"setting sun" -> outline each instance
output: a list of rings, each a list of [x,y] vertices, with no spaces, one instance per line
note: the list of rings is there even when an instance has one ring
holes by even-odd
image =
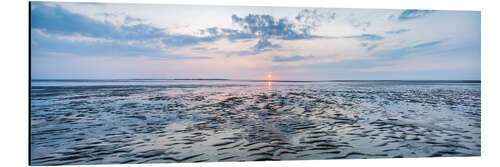
[[[272,76],[273,75],[269,73],[268,75],[267,73],[267,79],[270,80],[271,80]]]

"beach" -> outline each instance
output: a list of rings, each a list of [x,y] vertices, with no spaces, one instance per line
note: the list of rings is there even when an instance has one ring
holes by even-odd
[[[31,165],[43,165],[147,163],[208,162],[239,161],[292,160],[383,158],[428,157],[457,157],[481,155],[481,81],[299,81],[205,80],[32,80],[31,95]]]

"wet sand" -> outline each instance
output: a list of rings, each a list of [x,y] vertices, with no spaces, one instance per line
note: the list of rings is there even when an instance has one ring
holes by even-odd
[[[90,83],[41,83],[33,82],[31,120],[32,139],[31,144],[32,165],[153,163],[290,160],[339,159],[350,158],[379,158],[479,156],[481,151],[480,116],[480,83],[410,82],[260,82],[238,81],[182,81],[170,82],[143,81],[127,83],[102,82]]]

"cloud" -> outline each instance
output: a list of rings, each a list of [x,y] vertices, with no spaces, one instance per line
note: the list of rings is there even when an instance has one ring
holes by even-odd
[[[313,30],[323,22],[330,22],[334,20],[335,20],[336,12],[329,11],[325,12],[321,12],[317,9],[302,9],[295,18],[295,22],[296,20],[297,22],[296,28],[297,26],[299,30],[300,31],[304,33],[309,33]]]
[[[210,37],[212,36],[204,37],[198,37],[189,35],[173,34],[172,35],[164,36],[162,37],[161,41],[168,47],[176,47],[193,45],[198,44],[201,42],[210,42],[219,39],[218,37]]]
[[[374,34],[361,34],[363,35],[349,36],[344,37],[347,38],[354,38],[362,40],[380,40],[384,39],[384,37]]]
[[[275,62],[287,62],[300,61],[310,59],[314,57],[312,56],[294,56],[286,57],[278,56],[274,56],[272,61]]]
[[[432,10],[405,10],[399,15],[398,19],[399,21],[403,21],[415,19],[425,16],[436,11]]]
[[[252,49],[250,50],[245,50],[233,52],[228,53],[227,55],[228,57],[236,55],[237,56],[247,56],[259,54],[263,52],[271,51],[273,49],[277,48],[281,48],[281,45],[275,44],[273,44],[266,39],[265,38],[259,40],[256,45],[249,49]]]
[[[394,30],[384,32],[387,34],[399,34],[404,33],[409,31],[409,29],[398,29],[400,30]]]
[[[191,50],[196,51],[205,51],[210,50],[212,49],[201,47],[193,47],[195,48],[191,48]]]
[[[354,20],[349,20],[349,23],[355,28],[359,28],[363,31],[365,31],[370,27],[372,23],[369,21],[363,21],[356,19],[352,19]]]
[[[436,41],[428,42],[420,44],[414,46],[413,48],[417,48],[428,47],[433,46],[439,44],[443,42],[443,40],[440,40]]]
[[[33,56],[37,56],[37,53],[65,53],[78,55],[85,56],[159,56],[166,55],[160,50],[155,48],[149,47],[142,45],[130,45],[126,42],[123,42],[111,40],[96,40],[92,39],[80,40],[73,40],[65,36],[61,38],[56,35],[44,34],[42,31],[34,29],[32,32],[31,40],[32,42],[31,48],[33,52]]]
[[[369,51],[374,49],[378,46],[374,44],[375,45],[372,45],[368,47],[367,48],[368,52]]]
[[[440,41],[436,41],[428,42],[411,46],[409,46],[397,49],[385,50],[380,51],[373,54],[372,56],[380,60],[395,60],[402,59],[409,55],[415,55],[429,53],[434,52],[437,50],[443,50],[432,46],[434,46],[443,42],[443,40],[438,40]]]
[[[262,49],[260,50],[247,50],[237,51],[226,53],[227,57],[236,56],[246,56],[255,55],[266,51],[270,51],[270,49]]]
[[[312,35],[307,31],[298,31],[295,26],[292,22],[285,18],[276,19],[272,16],[268,15],[258,15],[250,14],[245,17],[239,17],[236,15],[232,15],[232,21],[236,24],[243,28],[243,31],[249,34],[262,38],[274,38],[286,40],[309,39],[318,37]]]
[[[83,15],[72,13],[63,8],[58,5],[54,7],[45,5],[41,3],[39,5],[37,2],[37,6],[31,9],[31,27],[43,30],[50,33],[65,34],[63,35],[80,34],[85,36],[96,37],[107,37],[117,35],[116,32],[115,26],[108,22],[104,22],[98,21]]]
[[[111,52],[115,51],[119,53],[125,50],[131,51],[126,55],[139,55],[139,48],[147,50],[142,50],[145,54],[149,54],[151,47],[131,46],[127,45],[127,41],[145,41],[142,43],[135,42],[135,45],[157,45],[160,41],[166,48],[190,46],[205,42],[212,42],[224,38],[231,40],[261,38],[249,51],[241,51],[229,54],[243,56],[252,55],[267,51],[276,48],[280,48],[280,45],[271,43],[268,38],[276,38],[285,40],[308,39],[316,37],[309,34],[309,31],[303,32],[297,31],[293,23],[289,21],[285,18],[277,19],[269,15],[249,15],[241,19],[235,15],[230,18],[244,29],[233,29],[213,27],[199,30],[202,36],[198,36],[182,34],[168,34],[161,28],[156,27],[150,24],[142,24],[143,19],[125,16],[123,25],[117,25],[110,22],[97,20],[81,14],[71,12],[58,5],[51,6],[40,3],[31,9],[32,24],[32,29],[41,31],[47,34],[56,34],[60,36],[77,37],[84,39],[102,39],[113,42],[94,46],[87,51],[81,47],[85,46],[90,47],[92,40],[89,40],[80,46],[66,45],[61,45],[60,50],[76,53],[78,51],[85,55],[89,55],[90,52],[101,50],[104,52]],[[53,45],[40,45],[54,50],[58,48]],[[301,17],[310,18],[314,17],[314,11],[312,15],[308,15],[302,14]],[[119,17],[111,13],[105,13],[106,16],[113,17]],[[160,48],[154,48],[155,54],[160,54]],[[129,49],[137,49],[137,52]],[[127,23],[134,23],[132,26]]]
[[[127,16],[124,17],[124,25],[116,25],[110,22],[97,20],[81,14],[71,12],[58,5],[52,6],[45,5],[44,3],[37,3],[36,7],[31,8],[32,28],[40,29],[49,33],[55,33],[65,35],[72,35],[77,34],[85,36],[100,38],[125,40],[145,40],[163,38],[167,45],[176,46],[184,46],[190,44],[196,44],[200,42],[207,42],[216,40],[222,38],[226,38],[231,40],[257,38],[267,39],[271,37],[285,40],[308,39],[317,37],[310,34],[310,30],[319,25],[321,20],[333,20],[335,16],[334,12],[328,14],[319,12],[315,9],[311,10],[306,9],[301,11],[296,18],[298,22],[307,23],[307,27],[299,26],[286,18],[277,19],[269,15],[255,15],[251,14],[241,18],[235,15],[231,16],[232,22],[238,25],[244,30],[231,29],[214,27],[200,30],[201,35],[209,35],[201,37],[189,35],[171,34],[166,34],[164,29],[156,27],[150,24],[141,24],[144,19]],[[117,17],[117,15],[112,13],[101,13],[107,17]],[[174,44],[170,41],[180,41],[180,44]],[[126,25],[130,23],[139,23],[134,25]]]
[[[144,19],[138,18],[127,16],[126,16],[124,20],[125,25],[126,24],[140,22],[144,21]]]
[[[124,25],[118,26],[109,22],[96,20],[84,15],[71,12],[63,8],[58,5],[54,6],[48,6],[41,3],[37,5],[37,7],[31,9],[31,27],[35,29],[39,29],[49,33],[64,35],[79,35],[91,37],[111,39],[122,40],[145,40],[157,38],[165,36],[163,29],[155,27],[149,24]],[[129,19],[134,19],[130,17]]]
[[[71,37],[46,34],[39,30],[33,29],[31,39],[32,43],[31,47],[32,51],[32,56],[47,56],[61,54],[65,54],[83,56],[93,56],[130,57],[139,57],[141,56],[158,59],[168,59],[172,60],[191,59],[210,59],[213,57],[205,56],[193,56],[177,55],[166,53],[159,48],[146,45],[136,44],[132,44],[128,42],[112,40],[103,40],[77,36]]]
[[[378,47],[378,45],[376,44],[369,45],[368,43],[361,43],[361,46],[365,48],[367,48],[368,51],[370,51]]]
[[[255,38],[258,37],[253,34],[251,34],[238,30],[234,29],[222,28],[215,27],[211,27],[209,28],[199,30],[200,34],[203,35],[210,36],[216,38],[226,38],[230,40],[245,39]]]
[[[393,15],[391,15],[387,17],[388,20],[392,20],[396,17]]]
[[[280,48],[281,46],[277,44],[273,44],[266,39],[260,39],[256,45],[254,47],[255,50],[261,50],[267,48]]]
[[[63,8],[58,5],[54,6],[48,6],[41,3],[36,7],[31,9],[31,13],[32,21],[31,25],[33,29],[39,29],[47,33],[65,35],[80,35],[89,37],[100,38],[115,40],[139,40],[148,41],[161,40],[167,47],[174,46],[174,47],[192,45],[202,42],[209,42],[219,39],[219,37],[210,36],[206,37],[199,37],[190,35],[174,34],[166,34],[162,28],[158,28],[150,24],[120,25],[119,26],[105,21],[99,21],[84,15],[73,13]],[[124,20],[135,21],[142,21],[142,19],[135,18],[126,16]]]
[[[244,17],[239,17],[236,15],[232,15],[232,22],[242,28],[242,30],[222,29],[213,28],[202,31],[217,36],[225,36],[230,39],[253,38],[261,38],[256,45],[251,48],[255,51],[244,51],[236,55],[245,55],[258,54],[264,49],[280,48],[282,46],[275,44],[273,44],[267,39],[272,38],[284,40],[296,40],[318,38],[322,37],[311,35],[311,31],[318,26],[324,21],[330,21],[335,19],[335,12],[326,13],[322,13],[315,9],[314,10],[304,9],[295,17],[295,20],[290,20],[287,18],[275,18],[270,15],[265,15],[250,14]]]
[[[241,51],[229,54],[229,56],[234,55],[244,56],[257,54],[281,47],[280,45],[271,43],[268,39],[272,38],[284,40],[294,40],[320,38],[309,33],[324,21],[331,21],[335,19],[335,12],[321,12],[317,9],[311,10],[307,9],[303,10],[292,20],[285,18],[275,18],[269,15],[260,15],[250,14],[244,17],[239,17],[235,15],[231,16],[233,23],[239,26],[240,29],[234,29],[214,27],[199,30],[201,36],[181,34],[169,34],[163,28],[159,28],[150,24],[143,24],[144,19],[128,16],[124,16],[124,24],[114,24],[110,22],[97,20],[82,14],[74,13],[67,10],[58,5],[53,6],[40,3],[31,9],[32,25],[32,29],[40,30],[48,34],[56,34],[64,36],[79,36],[83,38],[90,37],[89,39],[103,39],[113,41],[122,41],[113,43],[116,46],[107,50],[125,49],[127,41],[145,41],[142,43],[135,42],[136,45],[156,45],[167,48],[182,47],[195,45],[206,42],[212,42],[224,38],[232,40],[260,38],[258,42],[248,51]],[[107,17],[119,17],[117,14],[109,13],[102,13]],[[111,43],[104,45],[96,46],[97,50],[104,50],[105,45],[110,47]],[[69,48],[78,48],[78,46],[66,46]],[[74,49],[85,53],[86,51],[79,49]],[[158,42],[164,45],[158,45]],[[158,50],[162,48],[154,48]]]

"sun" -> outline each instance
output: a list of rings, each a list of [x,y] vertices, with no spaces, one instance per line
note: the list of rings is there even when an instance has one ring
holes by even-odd
[[[268,75],[267,73],[267,79],[270,80],[271,80],[272,76],[273,75],[269,73]]]

